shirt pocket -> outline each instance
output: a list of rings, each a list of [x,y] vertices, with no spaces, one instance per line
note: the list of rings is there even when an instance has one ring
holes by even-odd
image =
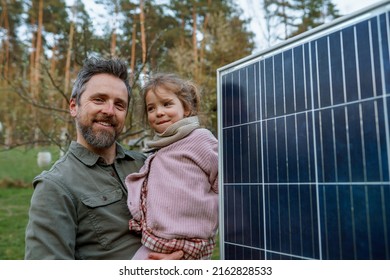
[[[114,203],[122,199],[123,194],[121,190],[113,190],[115,191],[100,193],[86,197],[82,199],[83,204],[91,208],[94,208],[108,205]]]
[[[128,235],[128,221],[131,217],[126,204],[126,198],[121,190],[113,190],[113,191],[91,194],[82,198],[81,200],[85,210],[84,218],[79,224],[79,236],[81,240],[81,243],[94,243],[94,240],[106,249],[112,249],[122,242]]]

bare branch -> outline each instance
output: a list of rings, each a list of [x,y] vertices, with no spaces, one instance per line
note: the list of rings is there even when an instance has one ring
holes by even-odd
[[[44,67],[45,71],[47,74],[52,84],[59,93],[67,102],[69,105],[69,99],[64,92],[60,87],[61,86],[58,86],[54,80],[54,79],[49,70],[45,65]]]
[[[18,96],[22,98],[22,100],[31,105],[37,108],[54,111],[62,113],[68,113],[68,110],[63,109],[49,106],[41,104],[31,98],[31,97],[28,93],[28,91],[21,82],[17,84],[8,79],[6,79],[3,75],[3,78],[7,81],[10,86],[18,95]]]

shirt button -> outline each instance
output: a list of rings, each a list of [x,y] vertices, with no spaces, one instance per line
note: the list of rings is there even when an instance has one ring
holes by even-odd
[[[102,197],[103,201],[107,201],[107,198],[108,197],[104,196]]]
[[[111,173],[110,173],[112,177],[115,177],[115,174],[112,170]]]

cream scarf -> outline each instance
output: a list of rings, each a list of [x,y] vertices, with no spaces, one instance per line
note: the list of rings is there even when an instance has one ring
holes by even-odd
[[[194,130],[200,127],[200,124],[197,116],[191,116],[193,117],[188,117],[181,119],[183,120],[178,121],[167,128],[164,132],[160,134],[156,133],[153,139],[145,144],[149,147],[148,151],[159,149],[167,146],[181,139],[182,139],[188,135]]]

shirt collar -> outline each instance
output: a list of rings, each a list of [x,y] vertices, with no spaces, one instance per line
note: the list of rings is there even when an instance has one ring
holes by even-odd
[[[80,144],[75,141],[72,141],[70,145],[69,150],[77,159],[83,163],[88,166],[92,166],[96,164],[99,160],[101,157],[98,155],[88,150],[87,148]],[[116,160],[118,159],[122,159],[126,157],[132,158],[133,160],[133,157],[127,154],[122,146],[118,143],[116,143]]]

